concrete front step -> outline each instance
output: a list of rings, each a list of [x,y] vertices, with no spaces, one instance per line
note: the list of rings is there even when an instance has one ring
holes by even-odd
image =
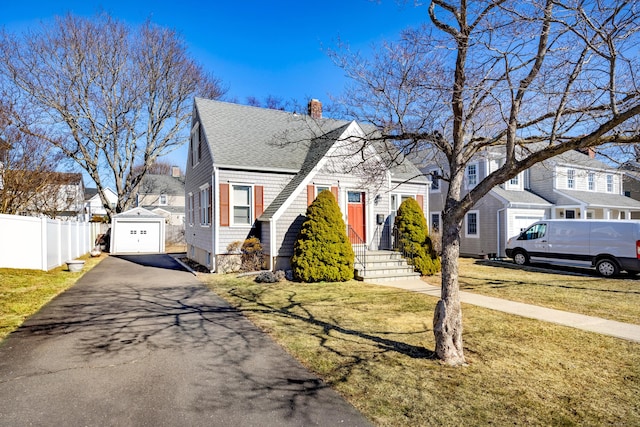
[[[356,263],[356,277],[361,280],[374,280],[378,281],[403,280],[420,277],[419,273],[414,272],[413,267],[409,265],[399,252],[391,251],[368,251],[366,255],[366,270],[360,263]]]

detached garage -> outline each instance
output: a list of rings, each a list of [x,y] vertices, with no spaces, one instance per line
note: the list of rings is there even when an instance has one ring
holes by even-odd
[[[111,254],[128,253],[163,253],[165,250],[165,218],[141,207],[138,207],[116,215],[112,218],[111,241]]]

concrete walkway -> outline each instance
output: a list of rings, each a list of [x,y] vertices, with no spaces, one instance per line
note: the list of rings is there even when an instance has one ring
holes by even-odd
[[[310,426],[319,425],[370,426],[369,422],[339,395],[290,356],[236,310],[231,308],[168,255],[138,255],[107,258],[81,278],[76,285],[53,300],[4,341],[0,347],[0,426]]]
[[[640,325],[636,325],[558,310],[476,294],[462,291],[459,296],[462,302],[503,312],[571,327],[637,342],[640,342]],[[440,288],[430,285],[419,279],[412,280],[399,280],[395,281],[367,282],[383,286],[393,287],[440,297]]]

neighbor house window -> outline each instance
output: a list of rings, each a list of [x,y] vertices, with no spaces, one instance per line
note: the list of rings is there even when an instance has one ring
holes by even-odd
[[[167,205],[167,195],[162,194],[162,195],[159,196],[159,205],[163,205],[161,206]]]
[[[511,186],[518,186],[519,184],[519,177],[517,174],[515,177],[511,178],[509,182]]]
[[[249,225],[252,223],[251,218],[251,191],[252,187],[248,185],[232,185],[232,195],[233,199],[232,201],[233,225]]]
[[[595,189],[595,173],[591,172],[589,172],[588,175],[588,190],[590,191],[594,191]]]
[[[572,189],[575,187],[575,170],[571,169],[570,169],[568,170],[567,171],[567,188]]]
[[[439,233],[440,231],[441,224],[440,219],[440,213],[431,213],[431,221],[429,233]]]
[[[613,191],[613,175],[606,175],[606,180],[607,192],[612,193]]]
[[[440,190],[440,175],[441,175],[439,170],[434,170],[430,172],[431,178],[431,191],[435,192],[439,192]]]
[[[476,186],[478,181],[478,177],[477,164],[471,164],[467,166],[467,183],[469,188],[475,187]]]
[[[471,237],[475,238],[479,237],[478,224],[479,215],[478,211],[469,211],[466,216],[466,237]]]
[[[201,225],[210,225],[211,221],[210,215],[211,211],[211,207],[210,186],[205,187],[200,189],[200,221]]]
[[[193,167],[198,164],[200,160],[201,149],[200,145],[199,124],[197,122],[192,129],[191,134],[191,163]]]
[[[194,224],[194,198],[193,193],[189,193],[188,196],[188,204],[187,208],[188,214],[188,220],[189,224]]]

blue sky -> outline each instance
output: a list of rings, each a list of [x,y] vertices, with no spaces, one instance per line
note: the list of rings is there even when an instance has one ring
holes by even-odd
[[[19,32],[66,13],[89,17],[101,11],[134,25],[149,19],[157,24],[175,29],[182,34],[194,58],[221,79],[229,87],[228,98],[243,102],[251,95],[263,100],[268,95],[280,97],[286,101],[295,100],[302,102],[312,97],[327,101],[330,95],[340,95],[346,83],[341,70],[334,66],[324,51],[341,39],[356,49],[365,50],[384,39],[395,39],[400,31],[409,26],[417,26],[426,19],[426,8],[413,8],[411,0],[406,6],[393,0],[376,2],[367,0],[269,1],[179,1],[121,0],[100,1],[78,0],[34,0],[30,1],[5,1],[0,7],[0,24],[12,32]]]

